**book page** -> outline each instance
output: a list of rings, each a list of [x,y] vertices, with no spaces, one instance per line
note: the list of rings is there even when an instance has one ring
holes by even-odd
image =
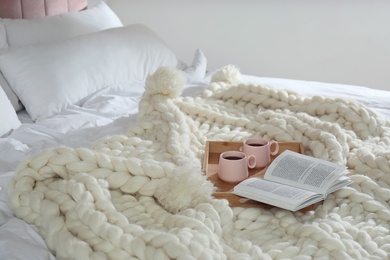
[[[305,206],[313,203],[322,199],[322,195],[317,193],[302,189],[278,183],[258,178],[250,178],[235,186],[232,193],[241,196],[268,204],[287,209],[292,210],[296,210]]]
[[[314,194],[315,193],[311,192],[301,189],[286,185],[261,179],[257,179],[247,183],[247,186],[261,191],[268,192],[272,193],[276,195],[285,198],[283,199],[299,200],[303,197],[305,198]]]
[[[263,179],[271,180],[280,183],[305,189],[323,194],[326,194],[329,187],[333,186],[338,179],[347,171],[345,166],[312,157],[287,150],[274,159],[274,160],[268,168]]]

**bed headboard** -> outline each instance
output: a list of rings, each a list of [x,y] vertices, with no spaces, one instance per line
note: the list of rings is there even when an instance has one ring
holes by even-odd
[[[73,11],[78,11],[83,9],[87,7],[88,0],[0,0],[0,18],[27,18],[25,19],[54,15],[56,15]]]

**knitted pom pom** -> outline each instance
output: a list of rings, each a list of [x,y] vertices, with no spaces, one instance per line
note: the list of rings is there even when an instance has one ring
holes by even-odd
[[[232,84],[237,84],[241,82],[241,74],[238,68],[233,65],[227,65],[216,71],[213,75],[211,79],[211,82],[224,82]]]
[[[166,178],[162,179],[156,191],[155,195],[158,200],[166,210],[172,213],[176,213],[180,211],[197,205],[203,202],[209,202],[212,198],[212,194],[214,190],[214,187],[211,182],[207,181],[205,175],[195,168],[182,166],[177,168],[172,175]]]
[[[148,76],[146,80],[145,91],[148,94],[160,94],[165,95],[171,98],[177,97],[181,95],[183,88],[186,82],[186,78],[183,72],[177,69],[169,67],[159,67],[153,74]]]

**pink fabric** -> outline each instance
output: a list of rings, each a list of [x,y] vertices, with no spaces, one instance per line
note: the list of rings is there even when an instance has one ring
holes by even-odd
[[[87,5],[87,0],[0,0],[0,17],[3,18],[34,18],[46,16],[56,15],[73,11],[78,11],[84,9]]]

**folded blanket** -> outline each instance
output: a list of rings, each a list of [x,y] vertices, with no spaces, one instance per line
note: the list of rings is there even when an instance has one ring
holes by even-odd
[[[387,259],[390,255],[390,124],[366,107],[353,101],[320,97],[305,97],[296,93],[274,89],[270,86],[241,84],[241,73],[231,65],[219,69],[213,76],[209,88],[195,97],[180,97],[185,80],[181,72],[171,68],[161,68],[147,79],[145,92],[141,101],[137,123],[124,134],[106,137],[91,149],[62,147],[47,151],[25,161],[20,165],[9,187],[10,204],[18,217],[36,226],[51,250],[60,259],[168,259],[313,259]],[[253,136],[268,139],[302,142],[308,155],[347,165],[353,184],[329,195],[326,200],[312,211],[295,213],[282,209],[230,208],[226,200],[213,199],[212,194],[214,188],[201,171],[201,162],[206,140],[240,141]]]

